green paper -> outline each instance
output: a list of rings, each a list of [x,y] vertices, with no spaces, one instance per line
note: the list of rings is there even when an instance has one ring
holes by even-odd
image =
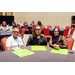
[[[68,54],[68,49],[57,49],[53,48],[51,51],[51,53],[54,53],[66,55]]]
[[[7,30],[9,31],[5,31],[8,32],[13,32],[11,30]]]
[[[45,51],[48,50],[44,47],[46,46],[31,46],[32,51]]]
[[[13,53],[21,58],[22,57],[24,57],[30,55],[35,54],[35,53],[26,49],[22,49],[24,50],[15,51],[11,52]]]
[[[16,51],[23,50],[21,48],[17,47],[12,49]]]

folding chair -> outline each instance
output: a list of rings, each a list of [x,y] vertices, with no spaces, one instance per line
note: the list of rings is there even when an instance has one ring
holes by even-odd
[[[49,29],[44,28],[43,30],[44,34],[46,37],[46,38],[50,38],[49,31]]]
[[[6,37],[1,39],[2,46],[4,51],[6,51],[6,44],[7,38]]]
[[[50,25],[48,25],[47,28],[52,28],[52,26]]]
[[[72,50],[72,46],[73,46],[74,39],[70,38],[67,38],[68,49],[71,50]]]
[[[59,26],[55,26],[55,28],[59,28]]]
[[[66,38],[69,31],[69,29],[65,29],[63,35],[64,36],[66,36]]]
[[[33,30],[36,25],[33,25],[31,31],[33,31]]]
[[[25,31],[28,31],[28,34],[29,32],[28,25],[24,25]]]
[[[66,26],[66,30],[67,28],[70,29],[70,27],[68,26]]]

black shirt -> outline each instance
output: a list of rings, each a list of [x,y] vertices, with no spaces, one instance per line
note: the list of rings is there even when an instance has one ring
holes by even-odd
[[[39,40],[39,45],[47,45],[47,38],[43,35],[42,34],[40,40],[39,38],[37,42],[37,40],[35,36],[34,38],[33,35],[30,35],[28,40],[26,46],[31,45],[38,45],[38,42]]]

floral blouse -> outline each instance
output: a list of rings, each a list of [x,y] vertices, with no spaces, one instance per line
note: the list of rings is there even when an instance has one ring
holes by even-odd
[[[67,48],[67,40],[64,36],[60,35],[59,38],[57,37],[55,38],[55,42],[57,40],[56,44],[59,45],[60,48]],[[52,47],[53,47],[54,41],[53,37],[50,37],[49,46]],[[58,38],[58,41],[57,39]]]

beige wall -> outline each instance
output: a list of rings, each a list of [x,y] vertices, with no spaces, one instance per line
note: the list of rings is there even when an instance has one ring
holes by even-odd
[[[14,12],[13,14],[15,18],[15,22],[18,23],[20,21],[25,22],[23,21],[27,21],[29,25],[32,21],[35,21],[35,24],[37,24],[37,21],[41,21],[44,26],[51,25],[54,27],[55,25],[59,25],[61,28],[65,28],[65,26],[71,26],[71,16],[75,16],[75,12]]]

